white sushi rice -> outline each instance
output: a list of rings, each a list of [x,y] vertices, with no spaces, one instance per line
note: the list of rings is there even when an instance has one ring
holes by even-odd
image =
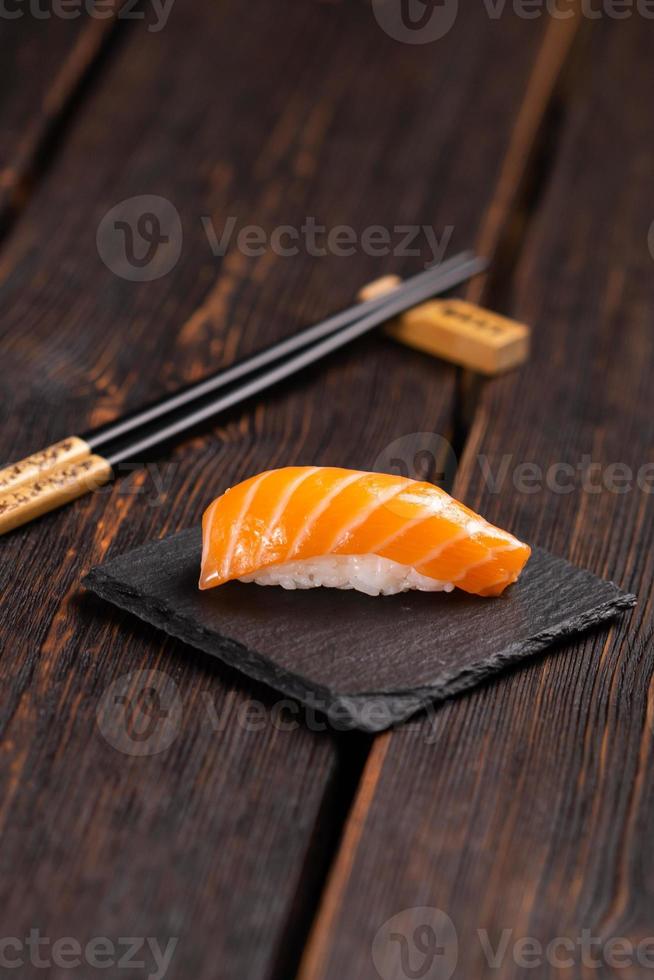
[[[254,582],[260,585],[277,585],[289,590],[323,587],[342,589],[353,589],[372,596],[391,595],[411,590],[430,591],[453,591],[453,583],[440,581],[420,574],[412,567],[375,555],[327,555],[268,566],[250,575],[242,577],[240,581],[249,583]]]

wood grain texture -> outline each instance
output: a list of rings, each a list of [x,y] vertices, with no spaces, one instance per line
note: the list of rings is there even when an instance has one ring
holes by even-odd
[[[0,254],[0,347],[6,386],[5,410],[16,423],[0,431],[0,459],[16,459],[73,431],[83,431],[348,303],[364,281],[432,258],[424,243],[421,256],[246,256],[234,248],[222,259],[212,256],[200,218],[211,217],[219,234],[230,214],[242,225],[299,225],[309,216],[328,226],[431,224],[439,236],[451,225],[450,251],[483,235],[492,214],[491,252],[509,215],[505,159],[518,179],[531,141],[514,130],[543,40],[543,24],[508,17],[499,32],[475,5],[462,9],[456,27],[438,50],[399,45],[382,34],[364,4],[178,2],[164,32],[129,31],[69,131],[56,159]],[[280,722],[275,699],[187,649],[79,594],[81,575],[101,559],[198,520],[207,501],[228,484],[266,467],[302,461],[368,468],[393,440],[417,431],[448,432],[454,386],[452,370],[382,339],[371,339],[314,374],[103,491],[2,540],[0,579],[3,596],[0,725],[4,784],[0,796],[0,897],[4,935],[25,935],[37,925],[48,936],[178,936],[175,975],[214,979],[218,962],[224,977],[273,978],[278,967],[310,891],[306,884],[325,844],[321,821],[338,772],[339,746],[322,732]],[[175,204],[183,224],[182,257],[168,275],[150,282],[125,281],[104,266],[94,245],[100,219],[120,200],[142,194],[160,194]],[[170,747],[146,758],[117,750],[98,729],[95,712],[107,699],[124,698],[147,718],[152,705],[147,686],[128,674],[155,669],[175,684],[184,709]],[[475,132],[475,154],[460,133]]]
[[[594,25],[569,105],[560,153],[519,268],[511,314],[535,325],[532,361],[522,372],[486,387],[457,483],[458,494],[492,520],[641,594],[635,614],[604,634],[572,644],[534,668],[519,671],[447,706],[419,731],[397,731],[385,742],[381,760],[373,757],[365,811],[357,813],[358,833],[327,893],[303,977],[377,976],[371,953],[377,931],[402,910],[428,906],[448,914],[458,934],[457,977],[556,977],[567,971],[541,956],[538,969],[513,957],[514,942],[530,936],[544,947],[557,936],[573,942],[572,976],[616,976],[616,968],[600,954],[601,968],[584,966],[580,959],[583,930],[596,939],[592,959],[610,938],[623,937],[635,947],[652,935],[651,909],[654,878],[649,842],[652,835],[652,579],[654,568],[649,543],[654,532],[651,488],[654,429],[648,396],[653,372],[651,215],[642,204],[653,199],[652,134],[642,131],[642,108],[633,97],[651,78],[651,38],[637,21],[618,23],[607,20]],[[485,930],[494,949],[509,929],[508,945],[499,967],[491,969],[477,930]],[[492,487],[483,475],[486,465],[494,475],[509,456],[504,485]],[[619,975],[640,978],[648,971],[633,955]],[[403,934],[418,964],[422,962],[410,928]],[[524,462],[542,468],[544,484],[539,489],[537,471],[515,469]],[[633,484],[627,490],[624,470],[612,464],[631,467]],[[386,943],[387,966],[397,953]],[[554,954],[567,960],[570,952],[559,947]]]
[[[64,120],[90,71],[105,48],[116,23],[111,4],[103,4],[103,17],[92,19],[83,3],[75,10],[62,8],[69,16],[56,16],[54,5],[7,4],[0,19],[0,46],[4,54],[0,65],[0,129],[2,133],[0,152],[0,232],[10,216],[24,204],[37,169],[49,162],[42,156],[51,152],[50,140]],[[120,0],[115,0],[114,13],[118,8]]]

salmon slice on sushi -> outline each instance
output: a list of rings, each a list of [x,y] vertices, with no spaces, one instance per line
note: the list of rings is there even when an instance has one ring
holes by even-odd
[[[357,590],[374,596],[395,594],[409,590],[452,591],[455,587],[480,596],[497,596],[517,580],[530,555],[530,548],[506,531],[497,528],[434,485],[392,475],[327,467],[289,467],[260,473],[230,489],[211,503],[203,516],[203,544],[200,589],[208,589],[235,580],[294,589],[325,587]]]

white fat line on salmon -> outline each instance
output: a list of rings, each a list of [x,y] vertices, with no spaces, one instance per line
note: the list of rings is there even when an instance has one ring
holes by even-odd
[[[201,569],[201,580],[210,581],[218,576],[218,572],[214,571],[206,575],[205,572],[205,558],[208,557],[211,538],[216,511],[216,506],[211,508],[207,524],[206,529],[203,529],[203,543]]]
[[[501,554],[520,549],[522,546],[521,542],[516,540],[504,545],[491,548],[486,556],[482,559],[469,565],[462,573],[452,580],[456,583],[464,579],[471,571],[475,571],[494,560]],[[484,586],[484,589],[490,588],[511,576],[506,574],[495,581]]]
[[[287,561],[290,561],[295,555],[299,549],[302,543],[308,536],[318,520],[328,507],[348,486],[365,478],[370,474],[356,472],[347,476],[334,486],[330,491],[319,503],[310,514],[305,526],[300,531],[293,542],[289,550]]]
[[[431,552],[416,566],[416,570],[425,566],[440,558],[451,547],[462,541],[472,538],[476,531],[484,531],[489,527],[485,521],[473,518],[469,518],[466,522],[458,531],[449,538],[442,542]],[[457,579],[452,579],[452,581],[457,581]]]
[[[381,508],[385,506],[404,491],[411,481],[405,478],[400,487],[394,486],[387,491],[377,496],[364,511],[336,534],[331,543],[325,550],[326,554],[332,553],[339,547],[346,543],[347,538],[359,527],[365,523],[371,515]]]
[[[217,570],[210,573],[206,578],[207,582],[222,576],[228,575],[234,551],[238,533],[257,489],[265,477],[269,476],[272,471],[266,471],[258,476],[247,490],[241,506],[237,520],[232,526],[228,545],[220,571]],[[208,523],[206,537],[207,541],[211,541],[211,534],[216,508],[214,508]]]
[[[399,538],[406,534],[414,528],[434,516],[433,514],[425,514],[413,519],[409,522],[400,527],[395,529],[392,533],[382,540],[375,543],[370,549],[372,554],[377,554],[386,549],[392,544],[396,542]]]
[[[213,506],[210,511],[210,513],[206,528],[203,531],[203,550],[201,568],[201,578],[204,578],[207,582],[219,577],[219,572],[216,570],[205,576],[205,555],[208,556],[217,507]],[[228,494],[229,488],[226,492]]]
[[[470,536],[465,527],[458,531],[449,538],[442,542],[434,549],[430,552],[415,566],[416,570],[424,567],[439,559],[450,547],[470,538]],[[455,578],[450,578],[451,583],[458,580]]]
[[[443,542],[435,549],[431,552],[416,566],[416,570],[422,568],[443,556],[446,551],[460,542],[468,540],[474,537],[475,533],[480,532],[487,532],[491,529],[489,524],[482,519],[474,518],[469,518],[462,527],[461,530],[448,539]],[[451,579],[452,582],[457,582],[464,578],[470,568],[474,568],[476,564],[484,564],[488,556],[485,556],[479,563],[475,563],[467,568],[463,574]],[[490,549],[491,556],[494,549]]]
[[[371,553],[377,554],[381,551],[386,549],[400,538],[408,533],[417,526],[430,519],[441,516],[443,511],[447,509],[451,501],[444,495],[436,509],[432,503],[424,507],[425,512],[394,530],[390,535],[375,544],[371,549]]]
[[[270,538],[274,530],[290,503],[291,499],[297,490],[310,476],[319,471],[319,467],[315,466],[308,468],[301,473],[295,480],[291,481],[281,496],[276,508],[270,519],[266,533],[266,535],[262,537],[254,564],[255,567],[259,567],[259,562],[261,553],[266,546],[266,538]]]

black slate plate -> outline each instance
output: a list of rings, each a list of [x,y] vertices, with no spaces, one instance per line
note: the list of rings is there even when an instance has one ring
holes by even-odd
[[[202,593],[197,589],[201,544],[199,529],[192,529],[150,544],[93,569],[84,584],[105,599],[282,692],[328,715],[338,725],[377,732],[405,719],[428,704],[470,687],[504,666],[525,659],[562,638],[605,621],[636,602],[634,596],[537,548],[518,583],[500,598],[484,599],[456,591],[450,594],[413,592],[375,599],[352,591],[322,589],[288,592],[280,588],[234,583]]]

